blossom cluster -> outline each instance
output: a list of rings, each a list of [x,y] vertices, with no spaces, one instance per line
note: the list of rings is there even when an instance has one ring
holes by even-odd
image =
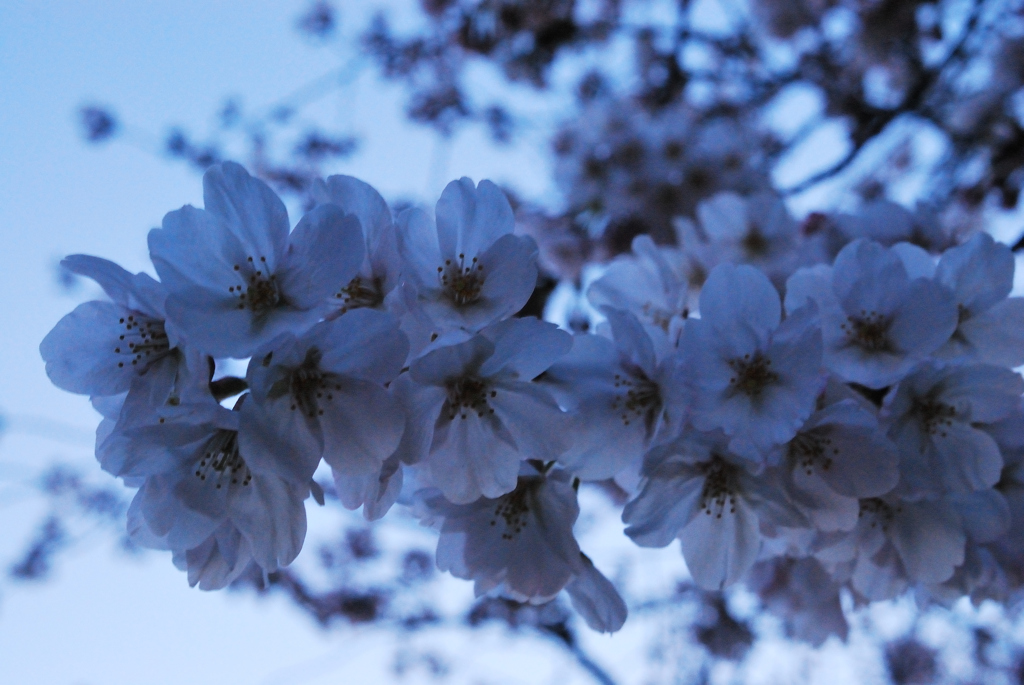
[[[88,395],[102,415],[95,452],[103,468],[138,490],[128,513],[128,532],[138,544],[171,551],[193,586],[221,589],[254,564],[268,574],[294,561],[306,533],[305,499],[325,499],[314,474],[324,461],[341,504],[378,520],[397,502],[438,531],[437,566],[474,583],[476,591],[541,605],[566,590],[575,608],[594,630],[617,631],[626,619],[626,603],[581,549],[574,535],[580,483],[613,481],[631,496],[622,513],[627,535],[640,546],[664,547],[677,539],[694,582],[710,591],[759,578],[776,605],[796,606],[802,634],[813,641],[846,629],[837,597],[844,588],[861,602],[890,598],[914,586],[936,598],[1000,596],[1021,583],[1016,537],[1024,507],[1023,379],[1011,369],[1024,363],[1024,299],[1010,297],[1015,258],[983,232],[957,244],[922,217],[883,202],[854,215],[813,215],[800,225],[774,196],[718,194],[696,205],[696,220],[676,220],[674,246],[640,235],[586,292],[595,332],[568,333],[552,323],[518,315],[538,284],[538,244],[516,232],[511,206],[497,185],[461,179],[446,186],[432,215],[415,207],[394,215],[374,188],[349,176],[333,176],[315,186],[316,205],[292,229],[285,206],[269,187],[234,163],[223,163],[206,172],[203,210],[188,206],[169,213],[148,238],[157,280],[95,257],[73,255],[65,268],[96,280],[110,300],[87,302],[61,320],[40,346],[49,376],[60,388]],[[228,360],[248,360],[245,379],[222,374]]]

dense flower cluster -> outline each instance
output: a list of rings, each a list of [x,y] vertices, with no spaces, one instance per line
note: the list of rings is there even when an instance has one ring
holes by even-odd
[[[622,513],[627,535],[639,545],[661,547],[679,538],[688,569],[699,586],[713,591],[746,580],[762,590],[769,607],[784,607],[798,634],[815,641],[845,629],[838,598],[846,590],[860,603],[892,597],[913,586],[938,599],[1001,597],[1024,582],[1021,562],[1023,379],[1011,369],[1024,363],[1024,299],[1010,297],[1015,263],[1010,250],[982,232],[956,243],[923,218],[882,202],[855,215],[812,216],[800,225],[773,195],[719,193],[696,205],[691,219],[675,220],[675,245],[664,246],[641,234],[585,293],[598,318],[591,333],[572,333],[520,313],[538,281],[536,242],[515,232],[512,208],[495,184],[461,179],[446,187],[432,215],[413,207],[395,217],[375,189],[353,178],[334,175],[316,187],[317,204],[292,229],[284,206],[272,190],[234,163],[213,166],[204,177],[204,206],[170,212],[148,238],[158,281],[95,257],[68,256],[64,266],[99,283],[110,300],[85,303],[61,320],[40,346],[49,376],[58,387],[89,396],[103,416],[95,451],[104,469],[138,490],[128,514],[129,533],[140,545],[169,550],[194,586],[224,588],[253,563],[269,574],[295,560],[306,530],[304,499],[325,496],[312,475],[324,461],[341,504],[376,520],[398,502],[439,532],[437,566],[475,583],[476,591],[540,605],[566,590],[576,610],[595,630],[616,631],[626,619],[626,605],[574,538],[580,482],[613,480],[631,496]],[[218,372],[229,359],[249,361],[244,380]]]

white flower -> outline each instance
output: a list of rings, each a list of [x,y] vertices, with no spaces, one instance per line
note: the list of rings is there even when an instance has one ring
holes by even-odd
[[[271,189],[236,164],[226,163],[210,168],[204,177],[205,210],[186,206],[165,216],[162,229],[153,229],[149,235],[150,255],[168,293],[167,315],[193,345],[216,357],[245,357],[283,333],[299,334],[313,325],[327,312],[332,298],[354,277],[364,257],[364,243],[358,220],[332,204],[317,207],[304,216],[290,236],[287,210]]]
[[[1024,298],[1007,298],[1013,286],[1015,259],[1007,246],[996,242],[987,233],[978,233],[965,244],[946,251],[939,262],[934,278],[951,292],[958,310],[958,325],[950,340],[937,352],[938,356],[947,358],[964,356],[983,362],[1012,367],[1024,365]]]
[[[700,430],[723,429],[732,439],[730,449],[755,460],[763,460],[771,447],[789,441],[813,410],[815,401],[824,383],[821,361],[821,334],[813,306],[794,312],[781,324],[781,305],[778,293],[767,277],[753,267],[722,264],[713,270],[700,294],[701,318],[689,322],[684,335],[688,374],[693,390],[692,423]]]
[[[654,448],[645,456],[643,472],[645,483],[639,496],[627,504],[623,512],[623,521],[627,523],[626,534],[643,547],[665,547],[676,537],[680,539],[683,555],[694,581],[703,589],[719,590],[742,579],[757,559],[762,540],[761,527],[798,527],[806,524],[806,519],[787,499],[775,471],[767,469],[756,475],[748,470],[749,461],[729,450],[729,439],[720,431],[705,433],[689,429],[680,438],[670,444]]]
[[[436,556],[438,568],[460,578],[474,580],[476,595],[497,594],[522,602],[538,604],[551,600],[563,589],[569,590],[573,603],[592,627],[603,632],[614,632],[625,620],[625,607],[614,588],[581,552],[573,534],[573,526],[580,512],[571,475],[559,469],[546,471],[531,464],[524,464],[516,488],[498,498],[482,498],[470,504],[451,504],[438,490],[419,491],[417,498],[422,518],[441,529]]]
[[[426,479],[439,488],[451,502],[466,504],[483,496],[495,498],[515,488],[520,462],[527,459],[555,460],[570,444],[567,419],[549,393],[533,380],[570,349],[571,337],[553,325],[530,318],[509,320],[492,325],[465,342],[433,350],[412,363],[410,373],[402,375],[392,386],[407,411],[407,425],[399,450],[405,463],[420,463]]]
[[[611,263],[605,273],[588,288],[587,296],[591,304],[598,309],[610,307],[629,311],[646,324],[661,331],[674,345],[681,333],[683,321],[688,317],[689,284],[686,274],[682,273],[682,256],[677,248],[657,246],[647,234],[635,237],[632,244],[632,254],[619,256]]]
[[[366,248],[365,257],[356,275],[334,295],[340,313],[363,307],[382,309],[388,296],[400,282],[402,262],[399,255],[397,237],[390,209],[378,192],[371,185],[350,176],[335,175],[327,178],[325,182],[318,180],[313,183],[312,194],[318,204],[331,204],[340,207],[345,214],[355,215],[359,220]]]
[[[979,424],[993,423],[1005,418],[1018,409],[1024,383],[1019,375],[1005,368],[980,364],[944,367],[928,362],[903,380],[887,400],[884,413],[887,420],[889,436],[900,449],[901,493],[908,497],[936,496],[949,493],[964,494],[992,487],[999,480],[1003,462],[998,446],[989,434],[979,428]]]
[[[944,288],[927,278],[910,279],[899,254],[872,241],[856,240],[842,249],[831,269],[821,266],[796,272],[787,282],[786,309],[791,312],[811,299],[817,303],[821,314],[825,365],[843,380],[876,389],[884,388],[900,380],[911,368],[945,343],[956,328],[957,318],[956,308]]]
[[[240,412],[223,409],[211,397],[207,403],[193,407],[180,406],[172,409],[166,422],[141,428],[128,435],[136,447],[146,452],[150,458],[139,464],[134,475],[144,479],[132,505],[138,512],[132,530],[140,544],[149,544],[181,553],[198,550],[192,554],[207,557],[214,552],[212,545],[220,545],[217,578],[229,578],[238,568],[232,560],[246,550],[260,567],[269,572],[288,564],[299,554],[306,531],[306,519],[303,501],[311,492],[308,483],[295,483],[270,472],[250,468],[241,449],[238,432]],[[187,420],[174,420],[185,412],[191,412]],[[226,557],[224,545],[228,545],[233,552]]]
[[[399,250],[403,260],[405,277],[416,289],[418,303],[442,330],[463,329],[473,332],[514,314],[525,305],[537,283],[537,250],[532,238],[512,235],[514,218],[507,199],[498,187],[486,180],[475,187],[469,178],[448,184],[436,205],[436,226],[424,212],[415,208],[402,213],[398,219]]]
[[[612,477],[641,459],[644,453],[664,435],[672,435],[682,424],[686,407],[681,385],[676,376],[678,366],[675,354],[659,359],[648,333],[632,313],[608,308],[606,312],[615,341],[596,335],[574,335],[571,352],[552,365],[538,381],[549,388],[571,417],[574,440],[568,451],[558,459],[562,465],[584,480],[601,480]]]
[[[86,302],[64,317],[39,345],[48,376],[55,385],[71,392],[93,396],[117,395],[137,386],[135,394],[174,397],[183,356],[178,348],[181,342],[174,328],[165,321],[164,305],[166,294],[160,283],[143,273],[133,275],[114,263],[101,258],[84,255],[71,255],[62,261],[62,266],[75,273],[89,277],[99,283],[111,300]]]
[[[900,475],[897,449],[880,428],[876,416],[853,399],[844,399],[826,406],[813,413],[796,435],[785,447],[787,475],[785,482],[791,498],[805,512],[815,528],[824,531],[849,530],[856,525],[859,512],[858,499],[881,496],[891,491],[896,485]]]
[[[357,309],[335,320],[321,322],[301,336],[279,340],[268,354],[257,354],[250,362],[247,378],[252,392],[242,417],[240,444],[250,466],[255,464],[302,484],[312,478],[322,456],[332,468],[341,504],[352,509],[377,500],[383,463],[396,449],[406,420],[400,406],[384,387],[399,375],[408,351],[408,342],[392,315],[370,309]]]

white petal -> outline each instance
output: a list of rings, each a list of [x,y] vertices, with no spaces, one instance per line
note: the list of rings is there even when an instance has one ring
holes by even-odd
[[[947,250],[941,258],[935,279],[952,292],[956,303],[973,315],[982,313],[1008,296],[1012,288],[1015,263],[1013,255],[1008,246],[995,242],[988,233],[978,232],[967,243]]]
[[[480,375],[487,377],[501,375],[525,381],[532,380],[546,370],[553,363],[569,351],[573,342],[573,338],[553,324],[530,317],[507,320],[493,325],[481,331],[481,335],[494,343],[494,353],[480,368]]]
[[[62,318],[40,344],[40,352],[46,364],[46,372],[52,382],[59,387],[70,392],[91,395],[114,395],[127,391],[137,374],[137,366],[132,366],[127,343],[118,339],[125,331],[122,321],[133,315],[132,311],[113,303],[94,301],[84,303]]]
[[[218,216],[225,224],[251,252],[254,258],[265,257],[271,273],[275,272],[284,253],[290,225],[286,208],[278,196],[261,180],[251,177],[243,167],[232,162],[226,162],[212,167],[203,175],[204,203],[206,210]]]
[[[61,266],[71,272],[94,280],[114,302],[124,307],[130,307],[130,301],[133,288],[133,275],[112,261],[90,255],[74,254],[67,257],[61,261]]]
[[[325,413],[320,419],[324,435],[324,460],[331,466],[335,480],[339,485],[339,497],[346,508],[355,509],[374,493],[364,492],[362,483],[368,478],[375,488],[381,472],[382,464],[397,449],[405,424],[405,418],[398,401],[379,385],[355,379],[344,379],[339,384],[340,388],[333,392],[333,400],[321,403]],[[342,487],[347,477],[352,477],[355,488]]]
[[[322,307],[355,277],[365,257],[365,246],[358,221],[353,215],[347,215],[334,205],[324,205],[315,208],[303,216],[290,237],[286,258],[277,271],[281,295],[290,306],[304,310]]]
[[[435,430],[429,454],[422,462],[434,483],[441,489],[447,499],[455,503],[468,503],[476,500],[482,496],[494,498],[513,490],[516,485],[520,460],[536,456],[520,452],[515,446],[499,438],[495,433],[492,420],[487,417],[478,417],[476,413],[470,412],[464,419],[457,415],[453,420],[444,423],[440,422]]]
[[[514,230],[514,217],[507,199],[502,191],[490,181],[482,180],[475,189],[472,180],[465,178],[447,184],[435,208],[439,243],[443,257],[452,258],[464,253],[467,259],[480,254],[490,246],[500,237]]]
[[[957,334],[962,335],[973,348],[979,361],[1003,366],[1016,367],[1024,364],[1024,298],[1014,297],[1000,302],[981,314],[971,317],[959,325]]]
[[[611,582],[595,568],[591,560],[582,554],[584,570],[575,576],[566,586],[573,608],[581,615],[591,629],[604,633],[615,633],[624,625],[628,611],[625,603]]]
[[[721,328],[721,335],[737,338],[737,349],[759,346],[778,325],[781,319],[781,305],[778,293],[764,274],[753,267],[742,265],[721,264],[713,269],[701,291],[700,300],[701,319],[706,321],[717,331]]]
[[[683,555],[693,579],[698,586],[706,590],[718,591],[741,580],[753,565],[760,549],[761,538],[758,527],[758,518],[742,497],[737,497],[731,507],[727,504],[720,513],[714,511],[698,513],[681,532],[680,537]]]
[[[255,561],[266,571],[271,572],[292,562],[299,553],[306,533],[306,515],[303,501],[308,495],[308,487],[291,484],[286,481],[270,476],[253,478],[249,485],[239,490],[231,500],[230,509],[231,519],[248,541]]]

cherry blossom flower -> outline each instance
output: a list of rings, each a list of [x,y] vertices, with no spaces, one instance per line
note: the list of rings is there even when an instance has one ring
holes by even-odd
[[[513,235],[514,218],[507,199],[498,187],[486,180],[475,187],[470,179],[464,178],[447,185],[436,206],[436,226],[423,211],[416,209],[405,210],[398,218],[398,247],[403,260],[405,278],[415,287],[417,302],[442,331],[461,329],[473,332],[514,314],[525,305],[537,283],[537,250],[532,238]]]
[[[298,483],[309,482],[322,457],[332,468],[339,498],[344,506],[353,509],[378,499],[382,468],[397,446],[406,422],[400,406],[384,387],[399,375],[408,351],[408,343],[394,316],[369,309],[357,309],[342,317],[318,324],[301,336],[278,339],[272,350],[253,356],[246,376],[251,390],[247,411],[243,411],[240,445],[250,462]]]
[[[875,414],[853,399],[842,399],[816,410],[790,442],[785,445],[786,483],[787,492],[795,504],[805,511],[815,529],[823,531],[850,530],[856,525],[859,513],[859,499],[882,496],[895,487],[899,478],[899,459],[896,447],[886,436],[879,424]]]
[[[249,464],[239,442],[240,412],[224,409],[210,398],[209,402],[192,408],[181,405],[171,411],[166,422],[140,429],[128,437],[150,457],[134,471],[143,481],[132,505],[136,513],[130,520],[130,531],[138,544],[173,550],[188,569],[192,585],[205,579],[206,587],[216,588],[238,574],[247,554],[268,573],[288,564],[299,554],[307,527],[303,501],[311,493],[309,483],[296,483]],[[174,420],[189,411],[191,420]]]
[[[927,362],[902,381],[886,402],[885,411],[889,436],[900,449],[901,492],[910,497],[933,497],[944,494],[964,494],[992,487],[999,480],[1003,462],[998,445],[980,426],[1004,419],[1018,409],[1024,386],[1024,379],[1009,369],[988,365],[943,366]]]
[[[531,382],[570,349],[571,337],[550,324],[527,318],[509,320],[490,326],[465,342],[434,349],[413,362],[409,374],[403,374],[393,386],[409,417],[399,450],[404,463],[418,463],[424,478],[442,491],[445,497],[457,504],[469,504],[482,496],[494,498],[515,489],[520,462],[527,459],[555,460],[571,445],[567,418],[550,394],[538,384]]]
[[[563,589],[569,590],[573,603],[592,627],[603,632],[615,632],[625,620],[625,606],[615,589],[581,552],[573,534],[573,526],[580,512],[570,473],[557,469],[546,470],[536,462],[524,463],[515,489],[497,498],[482,498],[469,504],[452,504],[437,490],[429,489],[418,493],[417,499],[423,521],[440,529],[437,553],[438,568],[460,578],[475,580],[475,595],[496,594],[520,601],[538,604],[551,600]]]
[[[757,461],[764,460],[773,446],[788,442],[811,413],[824,381],[821,365],[821,334],[813,305],[792,313],[782,322],[780,297],[766,276],[752,266],[721,264],[711,273],[700,296],[701,319],[689,322],[685,334],[686,365],[693,390],[692,423],[700,430],[722,429],[732,440],[730,449]]]
[[[62,267],[98,282],[112,301],[93,301],[82,304],[61,320],[40,344],[40,352],[46,364],[47,374],[55,385],[71,392],[93,396],[118,395],[137,385],[136,394],[161,396],[165,399],[177,396],[179,366],[183,364],[180,334],[165,321],[165,289],[147,274],[131,274],[113,262],[89,255],[71,255],[62,261]]]
[[[149,233],[150,256],[168,293],[167,315],[193,345],[216,357],[245,357],[283,333],[302,333],[328,312],[330,301],[356,274],[366,253],[358,219],[333,205],[321,205],[305,215],[290,235],[286,207],[271,189],[236,164],[226,163],[209,168],[204,177],[205,210],[187,206],[166,215],[162,227]]]
[[[722,431],[704,432],[688,429],[674,442],[652,449],[645,457],[642,473],[645,483],[639,496],[625,506],[622,517],[627,526],[625,533],[642,547],[664,547],[678,536],[687,565],[696,583],[704,589],[719,590],[741,580],[756,561],[761,546],[763,526],[801,527],[806,525],[806,518],[786,497],[779,483],[779,473],[768,468],[757,475],[749,470],[749,460],[729,450],[730,441]]]
[[[685,388],[678,378],[679,367],[677,354],[659,357],[648,332],[631,312],[605,309],[614,340],[597,335],[578,335],[573,338],[572,350],[549,368],[538,381],[548,388],[571,417],[574,444],[558,460],[563,466],[584,480],[600,480],[613,477],[631,465],[638,464],[645,452],[663,436],[673,436],[682,424],[686,410]]]
[[[790,312],[812,300],[817,303],[821,314],[825,365],[843,380],[875,389],[885,388],[901,379],[910,369],[944,344],[956,328],[957,319],[956,308],[944,288],[927,278],[910,278],[898,253],[871,241],[855,240],[839,253],[832,268],[821,266],[797,271],[787,282],[786,309]]]

